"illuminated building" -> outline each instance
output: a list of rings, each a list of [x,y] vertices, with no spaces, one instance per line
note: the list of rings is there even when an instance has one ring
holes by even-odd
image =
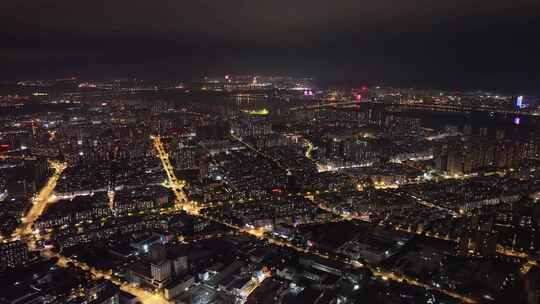
[[[151,264],[151,275],[156,285],[161,286],[165,283],[170,279],[172,274],[171,269],[171,262],[167,260],[161,260],[163,261],[153,262]]]
[[[185,145],[180,143],[177,150],[175,160],[175,168],[178,170],[182,170],[195,169],[199,167],[198,159],[202,151],[199,146]]]
[[[190,289],[195,283],[195,277],[191,276],[187,276],[187,277],[180,280],[174,280],[163,288],[163,291],[165,299],[170,300],[174,299],[174,298]]]
[[[518,96],[516,99],[516,106],[519,110],[520,109],[524,107],[523,101],[524,97],[522,96]]]
[[[434,148],[434,159],[436,169],[451,175],[458,175],[471,173],[493,166],[497,168],[513,168],[517,166],[523,157],[525,146],[518,142],[508,140],[494,143],[482,140],[474,141],[457,141],[441,143],[437,144]]]
[[[29,259],[28,245],[21,241],[12,241],[14,242],[0,243],[0,270],[4,270],[7,268],[13,268],[18,266],[28,264]]]
[[[464,236],[460,238],[458,249],[458,254],[465,256],[472,255],[480,255],[484,257],[494,256],[496,253],[497,240],[497,236],[495,233],[480,231],[473,231]]]
[[[87,296],[86,300],[88,304],[120,304],[120,299],[118,291],[107,281],[98,281],[97,283],[90,286],[86,287],[86,292]]]

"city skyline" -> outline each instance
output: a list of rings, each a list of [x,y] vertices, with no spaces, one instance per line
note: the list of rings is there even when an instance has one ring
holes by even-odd
[[[450,2],[418,0],[304,0],[154,1],[0,0],[0,298],[0,304],[534,304],[540,304],[540,1],[536,0],[457,0]]]

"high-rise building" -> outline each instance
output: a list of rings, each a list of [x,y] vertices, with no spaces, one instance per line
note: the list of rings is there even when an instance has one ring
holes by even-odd
[[[523,101],[524,97],[522,96],[517,96],[516,101],[516,106],[519,110],[520,109],[524,107]]]
[[[118,290],[114,287],[107,281],[99,281],[91,285],[86,288],[86,293],[87,297],[86,299],[86,303],[93,304],[119,304],[120,302]]]
[[[156,281],[156,283],[160,284],[160,285],[166,282],[170,279],[172,275],[171,268],[171,261],[167,260],[161,260],[163,261],[156,262],[152,262],[151,265],[151,273],[152,279]]]
[[[295,192],[299,190],[298,184],[296,178],[296,176],[289,170],[287,170],[287,175],[286,173],[287,181],[287,185],[288,191],[293,192]]]
[[[440,144],[435,146],[434,149],[434,156],[435,168],[440,171],[447,171],[448,157],[448,144],[444,143],[446,144]]]
[[[519,142],[507,141],[497,144],[495,147],[495,154],[494,152],[495,159],[494,161],[497,168],[515,168],[520,162],[523,155],[522,150],[522,146]]]
[[[202,141],[209,140],[222,140],[226,139],[229,134],[230,130],[230,125],[226,122],[216,122],[216,123],[205,125],[201,125],[196,128],[197,139]]]
[[[28,248],[27,244],[19,240],[20,241],[9,242],[0,244],[0,270],[3,270],[7,268],[13,268],[18,266],[27,264],[29,260],[29,255]]]
[[[165,259],[166,259],[166,247],[160,244],[156,244],[152,246],[151,247],[149,251],[149,259],[153,262],[159,262]]]
[[[480,255],[484,257],[494,256],[496,254],[497,238],[497,234],[492,232],[486,232],[478,230],[479,231],[472,231],[468,232],[465,236],[461,237],[458,249],[458,253],[463,256],[474,255]]]
[[[173,263],[174,273],[177,276],[184,274],[188,269],[189,267],[188,261],[188,257],[186,256],[180,256],[176,258]]]
[[[203,154],[199,157],[198,161],[199,175],[199,180],[201,180],[201,181],[207,178],[208,177],[209,169],[210,164],[208,155],[207,154]]]
[[[175,166],[177,170],[185,170],[198,168],[198,159],[201,153],[201,149],[199,147],[191,145],[186,145],[179,142],[178,148],[175,159]]]
[[[434,160],[436,169],[447,173],[451,175],[467,174],[493,166],[497,168],[515,168],[523,158],[524,154],[523,145],[519,142],[507,140],[507,141],[493,143],[484,141],[480,139],[474,139],[469,141],[456,141],[437,144],[434,148]]]
[[[151,247],[149,254],[151,274],[152,279],[157,286],[161,286],[170,280],[172,276],[171,261],[167,259],[167,254],[165,246],[158,244]]]
[[[453,148],[448,151],[447,162],[447,172],[452,175],[457,174],[463,174],[464,172],[464,157],[463,150],[454,146]]]

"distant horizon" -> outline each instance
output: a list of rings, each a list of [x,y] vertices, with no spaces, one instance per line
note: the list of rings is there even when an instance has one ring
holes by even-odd
[[[223,74],[217,74],[194,75],[186,77],[178,77],[170,76],[166,77],[134,75],[104,76],[95,76],[79,75],[74,73],[66,75],[54,75],[47,77],[34,78],[30,77],[14,79],[0,79],[0,85],[8,86],[15,85],[21,81],[50,81],[67,80],[70,78],[75,78],[82,82],[87,81],[101,81],[124,80],[134,79],[151,82],[176,82],[195,83],[207,77],[213,79],[230,75],[234,77],[258,76],[267,77],[282,77],[305,78],[311,78],[317,86],[324,89],[334,87],[342,87],[351,88],[363,86],[367,86],[371,88],[378,86],[405,89],[409,88],[416,90],[435,90],[465,92],[472,92],[483,91],[493,93],[499,93],[507,95],[522,95],[535,96],[540,95],[540,85],[537,89],[517,88],[483,87],[468,85],[470,86],[455,87],[440,85],[431,85],[382,81],[365,81],[321,79],[315,76],[309,75],[270,74],[256,73],[247,73],[237,74],[233,73]]]

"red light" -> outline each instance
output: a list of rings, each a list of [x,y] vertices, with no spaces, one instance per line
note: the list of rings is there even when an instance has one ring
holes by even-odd
[[[273,189],[272,188],[272,192],[277,193],[281,193],[282,192],[281,189],[277,188]]]
[[[8,148],[11,146],[8,144],[1,144],[0,147],[3,148]]]
[[[359,101],[362,99],[362,95],[360,94],[359,93],[356,97],[356,100]]]
[[[367,92],[368,88],[367,86],[363,86],[362,85],[361,90],[365,92],[366,90]]]

